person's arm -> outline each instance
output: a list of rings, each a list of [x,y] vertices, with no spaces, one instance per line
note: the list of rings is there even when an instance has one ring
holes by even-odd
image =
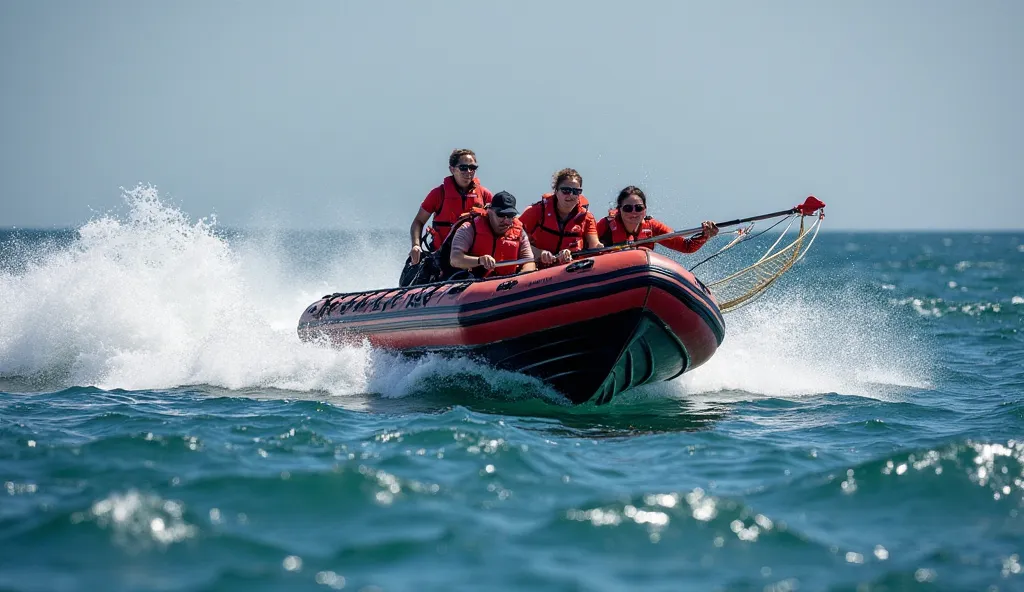
[[[418,264],[422,253],[422,248],[420,243],[424,225],[429,220],[431,213],[421,207],[418,213],[414,219],[410,228],[410,237],[412,242],[412,246],[409,255],[412,264]]]
[[[547,251],[540,249],[530,244],[531,254],[527,257],[532,256],[537,261],[539,261],[545,265],[549,265],[555,262],[554,255]],[[528,243],[528,236],[527,241]]]
[[[709,223],[704,223],[705,228],[702,233],[692,238],[684,237],[674,237],[659,241],[656,243],[683,253],[693,253],[700,249],[710,237],[717,233],[717,227],[714,228],[714,233],[711,233],[707,225]],[[653,236],[658,236],[674,232],[670,227],[655,219],[651,219],[650,222]],[[715,225],[711,223],[712,228]]]
[[[603,217],[596,222],[596,232],[599,240],[602,246],[611,246],[611,234],[607,217]]]
[[[601,242],[598,234],[597,223],[592,213],[588,213],[585,218],[583,226],[584,236],[584,248],[589,249],[600,248],[604,246]]]
[[[530,243],[529,237],[524,231],[520,245],[518,256],[519,259],[523,259],[531,257],[535,251],[535,250]],[[523,263],[519,270],[522,272],[534,271],[537,269],[536,262]]]
[[[479,257],[468,255],[467,251],[471,248],[475,238],[475,230],[471,224],[463,224],[456,231],[452,239],[450,259],[449,262],[451,266],[460,269],[470,270],[482,266],[489,271],[494,268],[495,265],[493,257],[486,255]]]
[[[532,205],[523,211],[523,213],[518,217],[524,228],[524,234],[527,239],[526,243],[529,243],[529,237],[540,225],[540,207],[536,205]],[[531,253],[524,257],[532,257],[537,261],[545,265],[552,265],[556,260],[555,256],[549,252],[531,245]]]
[[[412,264],[417,264],[421,256],[421,240],[423,228],[433,213],[439,211],[442,205],[442,185],[431,190],[426,196],[422,202],[419,210],[410,227],[411,249],[409,255]],[[434,248],[438,248],[441,246],[436,244]]]

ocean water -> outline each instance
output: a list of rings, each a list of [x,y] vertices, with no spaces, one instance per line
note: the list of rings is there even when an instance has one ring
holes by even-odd
[[[728,316],[726,340],[711,362],[677,380],[634,391],[605,407],[566,407],[534,380],[456,359],[407,360],[362,344],[338,350],[299,342],[294,329],[301,310],[323,293],[393,286],[405,256],[402,233],[229,231],[167,205],[151,188],[128,191],[124,209],[65,231],[4,230],[0,239],[0,591],[247,590],[1024,590],[1024,233],[846,233],[824,230],[809,255],[761,300]]]

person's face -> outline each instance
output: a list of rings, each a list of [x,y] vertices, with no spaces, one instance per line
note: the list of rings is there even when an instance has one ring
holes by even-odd
[[[514,224],[514,214],[505,215],[499,215],[496,209],[488,208],[488,219],[492,229],[497,235],[503,234]]]
[[[556,188],[556,198],[560,207],[565,210],[569,210],[576,206],[579,202],[579,197],[582,192],[582,188],[580,183],[576,178],[570,177],[561,181]]]
[[[646,207],[640,197],[634,194],[630,194],[620,205],[618,209],[623,220],[628,226],[632,226],[640,222],[646,214]]]
[[[466,187],[473,181],[478,165],[475,156],[469,155],[462,155],[455,166],[450,166],[450,171],[459,187]]]

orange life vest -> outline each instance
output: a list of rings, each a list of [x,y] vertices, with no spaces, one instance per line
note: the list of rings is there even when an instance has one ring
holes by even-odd
[[[461,216],[475,208],[484,208],[485,204],[481,192],[482,186],[478,178],[474,178],[472,188],[464,195],[455,184],[452,176],[447,176],[440,187],[441,193],[441,207],[433,213],[432,226],[427,230],[433,238],[433,245],[437,248],[442,244],[452,230],[452,226]]]
[[[491,255],[497,262],[508,261],[513,261],[519,258],[519,252],[524,230],[521,222],[516,217],[512,226],[502,236],[496,236],[492,230],[486,214],[482,215],[477,214],[472,218],[475,232],[474,242],[467,254],[473,256]],[[485,273],[484,277],[492,275],[510,275],[516,273],[518,265],[498,266],[490,272]]]
[[[600,237],[601,241],[605,246],[609,246],[653,237],[653,232],[650,221],[652,216],[645,216],[635,234],[631,234],[627,232],[617,209],[610,210],[606,221],[608,228]],[[637,245],[638,247],[653,250],[654,243],[646,243],[648,244]]]
[[[557,211],[557,204],[553,193],[542,194],[542,200],[533,204],[529,208],[539,210],[536,217],[539,223],[532,228],[527,230],[529,234],[532,246],[556,254],[562,250],[567,249],[573,252],[583,249],[583,233],[584,225],[589,209],[589,202],[581,193],[575,212],[560,226]]]

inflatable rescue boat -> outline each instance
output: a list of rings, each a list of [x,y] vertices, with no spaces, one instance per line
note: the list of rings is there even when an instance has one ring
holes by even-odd
[[[478,358],[495,367],[536,377],[553,387],[573,403],[607,403],[624,390],[651,382],[670,380],[701,365],[713,355],[724,339],[724,320],[712,292],[677,262],[647,249],[629,249],[595,256],[568,264],[516,275],[482,279],[452,280],[410,287],[327,295],[305,309],[299,321],[298,334],[305,342],[326,336],[333,344],[366,338],[372,346],[408,354],[440,353]]]

